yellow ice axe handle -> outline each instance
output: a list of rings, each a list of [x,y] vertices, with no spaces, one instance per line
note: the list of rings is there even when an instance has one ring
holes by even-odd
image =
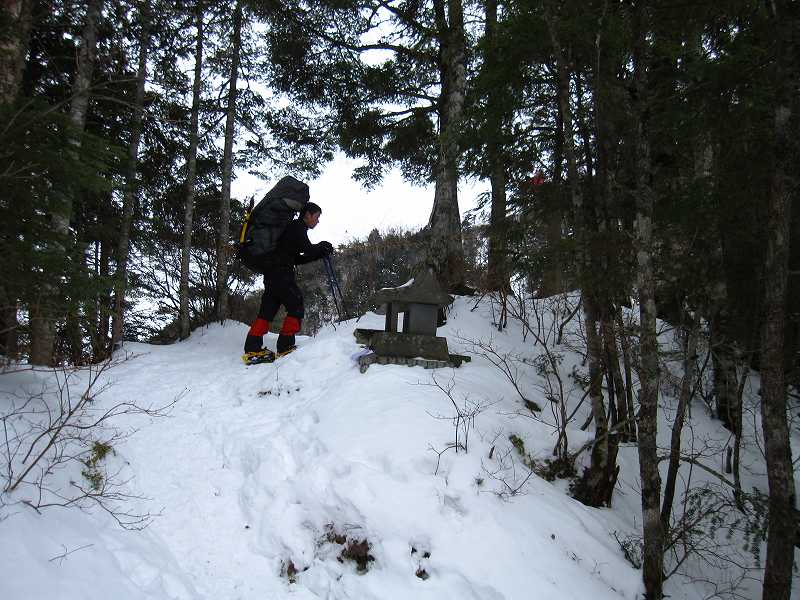
[[[244,244],[249,223],[250,218],[252,213],[254,202],[254,198],[251,198],[249,204],[248,208],[245,214],[239,238],[239,243]]]

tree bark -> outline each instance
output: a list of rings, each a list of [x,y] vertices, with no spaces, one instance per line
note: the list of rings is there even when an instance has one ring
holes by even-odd
[[[18,329],[19,325],[17,316],[18,308],[16,299],[12,299],[6,294],[4,289],[0,285],[0,351],[8,360],[16,360],[18,352]]]
[[[72,256],[75,277],[68,278],[68,290],[67,294],[69,298],[68,309],[66,315],[65,340],[70,363],[77,366],[85,364],[84,341],[84,333],[83,324],[86,320],[83,310],[85,303],[83,296],[80,290],[80,279],[88,280],[89,276],[86,257],[88,245],[85,240],[86,233],[83,221],[80,217],[81,210],[79,209],[74,220],[75,238],[75,244]]]
[[[560,193],[560,186],[554,184],[551,198],[552,202],[548,204],[548,209],[545,234],[548,251],[543,281],[541,297],[545,297],[561,293],[565,291],[563,280],[561,255],[562,227],[562,218],[561,209],[557,201],[553,196]]]
[[[742,409],[738,405],[738,383],[736,343],[729,334],[730,327],[726,306],[722,305],[719,309],[715,311],[711,319],[711,344],[715,409],[715,415],[729,431],[733,432],[737,431],[737,424]],[[727,305],[727,297],[722,301]]]
[[[502,112],[501,91],[496,85],[490,85],[487,100],[487,157],[489,165],[491,188],[491,204],[488,245],[487,290],[507,292],[509,288],[509,275],[507,265],[507,198],[506,194],[507,176],[501,139],[506,117]],[[497,24],[498,0],[487,0],[485,12],[486,22],[486,31],[485,35],[487,44],[485,70],[489,78],[499,67],[501,58],[498,53]]]
[[[634,11],[634,91],[632,104],[634,119],[636,198],[636,219],[635,223],[637,270],[637,283],[640,306],[640,405],[638,430],[644,542],[642,566],[647,600],[660,600],[663,596],[663,532],[660,511],[661,481],[658,468],[657,445],[657,420],[659,381],[658,348],[656,330],[655,280],[652,262],[654,195],[651,185],[651,166],[649,141],[647,137],[648,49],[647,37],[649,22],[645,0],[637,0]]]
[[[609,410],[614,428],[624,440],[633,439],[631,420],[634,414],[629,408],[627,387],[621,373],[615,333],[616,325],[614,315],[620,312],[615,300],[622,294],[627,295],[628,284],[620,276],[615,253],[615,241],[618,231],[618,220],[613,217],[614,212],[612,204],[614,200],[612,158],[613,151],[619,144],[612,117],[612,91],[616,74],[621,60],[606,49],[605,38],[607,31],[605,24],[610,2],[604,1],[600,8],[594,42],[595,50],[594,54],[595,62],[590,74],[584,74],[594,86],[590,95],[594,105],[594,132],[596,149],[592,145],[592,132],[586,123],[588,117],[583,118],[581,130],[585,150],[587,170],[587,187],[592,193],[591,211],[587,209],[588,216],[594,218],[593,229],[596,233],[596,240],[590,249],[591,258],[588,262],[590,271],[596,275],[591,278],[600,311],[601,329],[604,347],[604,364],[608,381]],[[581,101],[583,94],[578,75],[576,91]],[[596,160],[592,160],[594,150],[597,155]],[[596,166],[596,174],[591,173]]]
[[[78,54],[77,68],[72,89],[72,99],[70,107],[70,121],[76,134],[82,133],[85,128],[86,118],[88,109],[91,83],[96,59],[97,25],[103,6],[103,0],[90,0],[87,7],[86,21]],[[80,142],[77,137],[72,140],[73,145],[80,146]]]
[[[24,70],[25,58],[29,45],[32,22],[32,14],[33,0],[3,0],[2,9],[8,22],[8,37],[0,42],[0,107],[12,105],[18,97]]]
[[[451,292],[458,292],[465,285],[465,264],[461,233],[461,223],[458,202],[458,163],[462,116],[466,90],[465,40],[463,6],[461,0],[433,0],[439,40],[439,70],[441,81],[441,94],[439,102],[439,148],[436,169],[434,201],[428,225],[429,238],[427,260],[434,269],[442,285]]]
[[[130,234],[138,185],[137,180],[138,159],[143,123],[145,88],[147,73],[147,59],[151,40],[149,0],[145,0],[140,9],[141,29],[140,36],[135,101],[131,129],[131,136],[125,174],[125,183],[123,195],[123,209],[119,240],[117,248],[117,266],[115,274],[115,305],[112,321],[112,349],[123,341],[123,332],[128,272],[128,265],[130,245]]]
[[[98,302],[98,313],[97,338],[93,349],[94,359],[95,363],[105,359],[109,355],[110,319],[112,306],[111,297],[111,285],[104,286],[104,290],[100,295]],[[106,282],[110,282],[111,269],[110,265],[113,251],[112,242],[106,238],[101,241],[99,274],[102,280]]]
[[[589,391],[595,428],[595,439],[592,451],[590,466],[583,476],[583,494],[576,494],[576,498],[591,506],[610,506],[618,472],[616,461],[619,435],[609,430],[608,421],[602,390],[603,371],[602,366],[602,341],[597,329],[600,323],[598,310],[591,294],[583,295],[584,319],[587,341],[587,350],[589,374]]]
[[[773,110],[773,165],[767,201],[767,223],[764,274],[764,320],[761,335],[761,354],[760,358],[762,422],[769,489],[769,517],[766,560],[762,596],[763,600],[789,600],[791,593],[794,541],[795,487],[787,415],[787,394],[785,364],[785,337],[791,214],[793,190],[797,182],[792,178],[796,171],[792,162],[795,141],[791,138],[791,124],[798,116],[793,114],[798,78],[796,38],[800,20],[800,9],[796,2],[775,0],[769,3],[775,34],[772,81],[774,87]]]
[[[202,79],[203,45],[203,9],[202,2],[198,2],[196,9],[196,40],[192,106],[190,126],[190,141],[187,166],[186,196],[184,218],[184,232],[181,265],[180,296],[180,316],[180,339],[186,339],[190,333],[189,294],[189,274],[190,256],[192,245],[192,231],[194,204],[197,154],[199,131],[199,116]]]
[[[42,293],[28,300],[28,305],[30,336],[30,363],[34,365],[51,366],[54,360],[55,326],[54,316],[55,308],[50,305],[50,296]]]
[[[555,138],[554,142],[552,186],[547,198],[546,210],[547,210],[545,235],[548,252],[543,280],[541,296],[545,297],[561,293],[565,290],[562,271],[562,254],[561,250],[562,236],[562,205],[563,149],[564,143],[563,118],[559,104],[556,108]]]
[[[97,363],[98,335],[98,331],[100,308],[100,304],[102,296],[102,292],[98,290],[97,294],[86,304],[85,322],[90,346],[90,363]],[[100,250],[101,242],[96,239],[92,244],[92,269],[90,275],[95,282],[99,279],[100,271]]]
[[[595,506],[610,505],[616,480],[616,436],[609,432],[604,400],[602,392],[602,343],[598,331],[599,315],[593,289],[587,276],[588,256],[587,237],[589,224],[580,189],[575,146],[574,120],[570,100],[570,79],[569,66],[560,42],[557,19],[552,9],[552,0],[546,0],[544,7],[544,13],[556,60],[558,83],[558,100],[563,121],[564,135],[564,155],[566,159],[568,183],[575,216],[576,267],[582,291],[582,303],[587,341],[587,356],[589,372],[589,395],[592,406],[595,429],[595,442],[592,450],[590,466],[584,474],[576,498],[587,504]]]
[[[616,323],[618,327],[620,338],[620,345],[622,352],[622,359],[625,376],[625,401],[627,405],[627,412],[630,418],[628,433],[628,441],[637,441],[636,412],[633,397],[633,386],[632,369],[628,337],[621,309],[616,313]]]
[[[631,421],[634,415],[629,413],[626,398],[627,392],[620,365],[619,353],[616,342],[615,323],[614,317],[610,315],[602,320],[601,327],[607,376],[609,380],[609,395],[610,397],[612,388],[614,392],[614,399],[609,398],[610,405],[614,404],[616,408],[616,420],[612,419],[613,426],[619,426],[621,441],[631,441]]]
[[[228,309],[228,260],[229,238],[230,203],[231,185],[233,165],[233,141],[235,130],[237,97],[238,95],[237,84],[240,60],[242,15],[241,3],[237,2],[234,14],[233,33],[231,43],[231,66],[229,86],[224,148],[222,190],[220,205],[220,220],[218,232],[216,281],[217,295],[216,315],[219,322],[223,323],[227,317]]]
[[[690,317],[691,321],[684,330],[685,334],[683,369],[683,376],[678,404],[671,433],[670,456],[661,511],[661,521],[664,534],[670,530],[670,520],[678,471],[680,464],[681,435],[685,419],[686,410],[692,398],[692,394],[696,369],[696,353],[699,324],[699,315],[696,313]]]
[[[628,441],[635,438],[632,420],[634,416],[627,400],[630,395],[622,376],[616,342],[614,315],[620,312],[614,300],[621,291],[618,286],[625,285],[616,272],[613,241],[617,226],[613,214],[614,183],[615,175],[612,166],[613,149],[618,145],[618,135],[611,116],[612,87],[620,60],[606,49],[604,28],[610,4],[606,1],[598,18],[597,31],[595,38],[595,63],[593,70],[594,89],[592,95],[594,102],[594,124],[597,158],[595,162],[591,162],[591,137],[588,131],[583,132],[589,173],[593,163],[597,169],[595,181],[589,181],[590,188],[595,190],[595,215],[601,242],[592,254],[599,255],[601,279],[599,295],[602,303],[601,327],[605,353],[605,365],[609,382],[609,404],[614,426],[619,428],[622,439]]]
[[[506,240],[508,232],[507,213],[507,197],[506,190],[507,178],[502,159],[497,159],[493,163],[490,181],[491,185],[491,202],[487,275],[487,290],[506,292],[510,289],[507,261],[507,245]]]
[[[10,360],[16,360],[18,353],[18,332],[19,328],[18,313],[18,303],[16,297],[11,297],[3,286],[0,286],[0,353]]]

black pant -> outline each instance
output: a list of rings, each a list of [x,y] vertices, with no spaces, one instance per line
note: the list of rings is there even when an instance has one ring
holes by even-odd
[[[302,320],[304,316],[304,306],[302,294],[296,282],[293,268],[290,267],[266,271],[264,275],[264,283],[265,289],[262,297],[258,317],[272,323],[281,305],[285,307],[288,315]]]
[[[277,341],[277,352],[282,353],[291,350],[295,345],[295,334],[301,329],[301,322],[304,315],[303,296],[294,278],[294,269],[290,267],[279,269],[271,269],[265,272],[264,280],[265,290],[262,296],[258,317],[252,325],[246,339],[244,348],[245,352],[257,352],[262,350],[263,336],[267,332],[281,305],[285,306],[287,313]]]

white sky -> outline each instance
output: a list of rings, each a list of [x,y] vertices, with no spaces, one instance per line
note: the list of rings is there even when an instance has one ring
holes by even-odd
[[[354,238],[364,239],[374,227],[381,231],[394,227],[417,229],[427,224],[433,202],[434,186],[416,187],[404,181],[397,169],[393,169],[384,179],[382,185],[370,192],[351,178],[352,171],[361,163],[338,153],[335,160],[330,163],[319,179],[308,181],[311,200],[321,206],[323,210],[319,224],[309,236],[314,243],[325,239],[336,245]],[[257,202],[277,181],[281,175],[269,182],[245,173],[239,173],[232,186],[232,195],[241,198],[254,194]],[[462,182],[459,187],[459,208],[462,216],[476,205],[478,193],[488,188],[488,183]]]

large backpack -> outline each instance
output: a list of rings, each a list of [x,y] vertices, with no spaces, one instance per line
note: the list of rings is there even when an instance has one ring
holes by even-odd
[[[242,263],[251,270],[262,274],[269,260],[269,256],[276,248],[279,239],[288,224],[309,200],[309,190],[308,185],[290,176],[285,176],[272,188],[256,206],[252,208],[253,200],[244,219],[237,246],[237,254]]]

